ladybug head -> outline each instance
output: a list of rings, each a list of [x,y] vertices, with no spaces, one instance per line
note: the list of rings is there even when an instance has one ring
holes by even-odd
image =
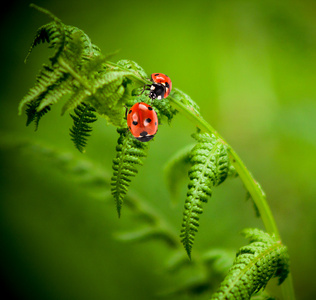
[[[154,135],[150,135],[145,131],[142,132],[142,134],[141,132],[139,137],[136,137],[136,139],[142,142],[147,142],[151,140],[152,138],[153,140]]]
[[[150,92],[149,97],[152,99],[159,99],[159,100],[164,98],[164,96],[166,89],[164,85],[163,84],[159,84],[156,83],[152,84],[150,88]]]

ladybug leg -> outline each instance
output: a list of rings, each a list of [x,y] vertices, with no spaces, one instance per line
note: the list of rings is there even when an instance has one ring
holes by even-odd
[[[127,121],[127,117],[128,109],[126,105],[124,105],[125,109],[125,118]]]
[[[143,94],[145,90],[149,90],[151,85],[145,84],[147,85],[144,85],[143,89],[139,95],[138,96],[142,95]]]

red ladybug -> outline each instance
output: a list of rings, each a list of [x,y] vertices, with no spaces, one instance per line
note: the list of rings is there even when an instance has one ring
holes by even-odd
[[[142,142],[146,142],[152,139],[156,133],[158,129],[158,118],[156,113],[151,106],[143,102],[138,102],[132,106],[132,108],[128,111],[127,118],[127,124],[129,129],[134,137],[138,140]]]
[[[170,79],[167,75],[160,73],[154,73],[152,74],[151,75],[151,80],[153,83],[150,87],[150,92],[149,97],[152,99],[159,99],[159,100],[167,97],[170,93],[172,87],[172,83]]]

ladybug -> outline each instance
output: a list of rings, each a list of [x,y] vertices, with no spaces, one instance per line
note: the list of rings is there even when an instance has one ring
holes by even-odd
[[[153,82],[150,86],[150,92],[149,96],[152,100],[156,99],[160,100],[167,97],[170,93],[172,87],[172,83],[170,79],[167,75],[160,73],[155,73],[151,74],[151,81]]]
[[[158,129],[158,118],[156,113],[153,108],[149,105],[143,102],[139,102],[134,104],[128,112],[127,117],[127,124],[129,129],[134,137],[138,140],[142,142],[146,142],[152,139],[156,133]]]

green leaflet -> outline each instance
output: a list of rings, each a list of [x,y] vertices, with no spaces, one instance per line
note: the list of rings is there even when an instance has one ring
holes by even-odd
[[[200,109],[198,105],[192,100],[190,96],[180,90],[176,88],[173,88],[171,94],[172,98],[173,97],[184,104],[197,115],[200,116]]]
[[[31,88],[25,97],[21,101],[18,110],[20,115],[24,106],[25,105],[31,102],[38,102],[38,107],[41,102],[49,92],[53,90],[62,81],[61,79],[64,75],[62,71],[59,67],[54,68],[44,65],[38,76],[36,82],[35,86]],[[56,96],[56,101],[58,100]]]
[[[95,122],[97,119],[94,113],[95,109],[88,104],[82,103],[74,110],[75,114],[71,116],[74,122],[72,129],[70,129],[70,133],[71,139],[74,143],[75,147],[81,152],[83,153],[85,151],[84,149],[87,143],[87,137],[89,137],[92,130],[92,127],[88,124]]]
[[[156,100],[152,101],[151,105],[155,110],[157,114],[160,124],[162,123],[162,117],[166,117],[168,121],[169,125],[170,124],[174,116],[177,112],[174,108],[172,108],[169,102],[168,98],[164,98],[160,100],[154,99]]]
[[[118,215],[120,218],[121,209],[125,195],[126,195],[129,185],[131,181],[131,177],[133,177],[138,173],[137,165],[143,165],[142,158],[147,156],[148,143],[143,143],[134,138],[130,133],[127,128],[118,128],[117,131],[120,135],[117,143],[116,150],[117,154],[115,159],[113,159],[113,175],[111,179],[111,191],[116,203]]]
[[[143,68],[136,63],[136,62],[129,60],[124,59],[117,62],[117,65],[128,70],[136,73],[136,75],[137,75],[144,79],[148,77],[146,73]]]
[[[243,233],[246,237],[250,239],[250,244],[241,248],[237,254],[233,265],[218,291],[212,297],[213,300],[228,299],[239,299],[243,300],[250,299],[253,294],[265,288],[270,278],[279,277],[279,285],[285,280],[289,272],[289,258],[287,248],[279,241],[272,236],[258,229],[246,229]]]
[[[207,201],[208,197],[212,196],[212,187],[220,184],[226,179],[229,167],[229,160],[225,145],[221,141],[216,139],[214,135],[211,136],[206,133],[198,133],[193,135],[193,136],[198,142],[191,152],[190,157],[190,161],[192,165],[189,171],[189,180],[187,196],[184,207],[182,227],[180,237],[188,256],[191,257],[191,252],[195,237],[199,224],[199,216],[203,211],[202,203]]]
[[[27,118],[26,126],[30,125],[34,120],[35,122],[35,131],[37,131],[39,122],[43,115],[50,111],[51,107],[49,106],[45,107],[44,109],[39,112],[37,110],[38,106],[38,102],[37,101],[33,101],[27,104],[26,112]]]

